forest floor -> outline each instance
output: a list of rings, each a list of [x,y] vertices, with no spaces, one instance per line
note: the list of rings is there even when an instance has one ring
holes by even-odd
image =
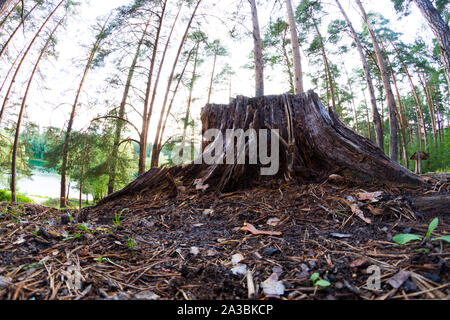
[[[415,241],[401,246],[391,239],[398,233],[426,234],[429,224],[436,216],[440,219],[432,238],[450,234],[450,219],[446,212],[421,213],[412,209],[410,200],[419,195],[449,194],[449,182],[441,182],[428,189],[398,189],[394,187],[356,186],[349,183],[331,183],[300,185],[292,183],[276,183],[220,195],[189,189],[175,196],[169,192],[148,191],[115,200],[101,206],[84,209],[80,214],[75,211],[61,211],[37,205],[14,206],[0,203],[0,299],[60,299],[64,300],[89,299],[264,299],[277,297],[284,299],[448,299],[450,295],[450,245],[443,241]],[[318,281],[314,287],[311,276],[316,273],[331,285]],[[380,276],[378,289],[372,277],[378,270]]]

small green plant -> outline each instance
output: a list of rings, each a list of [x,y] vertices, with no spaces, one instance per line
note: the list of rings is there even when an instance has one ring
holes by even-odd
[[[40,230],[40,228],[36,226],[35,231],[32,233],[36,236],[37,236]]]
[[[91,233],[91,231],[88,226],[84,224],[81,224],[77,226],[78,228],[79,229],[84,231],[88,233]]]
[[[319,273],[315,273],[311,276],[311,280],[313,283],[314,287],[327,287],[331,285],[330,282],[326,281],[327,280],[320,279],[320,277]]]
[[[70,235],[66,232],[65,231],[62,235],[64,239],[64,241],[68,241],[77,239],[83,236],[82,235],[81,233],[77,233],[73,235]]]
[[[431,238],[431,235],[438,225],[438,218],[434,218],[430,223],[428,227],[428,230],[425,236],[425,237],[415,234],[397,234],[397,235],[393,237],[393,241],[399,244],[405,244],[412,241],[419,241],[424,239],[424,238],[429,241],[437,241],[442,240],[447,242],[450,243],[450,235],[446,235],[438,238]]]
[[[94,260],[100,263],[103,263],[104,258],[101,256],[94,258]]]
[[[71,224],[73,221],[73,215],[70,213],[68,213],[69,221]]]
[[[126,240],[127,243],[131,251],[133,251],[135,247],[135,241],[132,237],[128,237]]]
[[[116,228],[120,226],[120,220],[122,215],[124,211],[128,210],[128,208],[126,208],[122,210],[121,211],[118,215],[116,211],[115,214],[115,215],[112,221],[113,221],[113,224]]]

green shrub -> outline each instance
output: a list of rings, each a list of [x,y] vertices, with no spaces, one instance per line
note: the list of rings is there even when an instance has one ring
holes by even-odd
[[[9,191],[4,190],[0,190],[0,202],[5,202],[3,201],[10,202],[11,200],[11,192]],[[35,202],[31,199],[23,195],[19,194],[16,195],[17,199],[17,202],[20,203],[32,203]]]

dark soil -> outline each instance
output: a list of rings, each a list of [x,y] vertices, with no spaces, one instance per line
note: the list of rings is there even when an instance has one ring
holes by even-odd
[[[404,189],[370,186],[359,187],[348,184],[330,183],[311,185],[274,183],[270,185],[219,195],[190,189],[177,195],[169,191],[154,190],[118,199],[101,206],[85,209],[80,213],[73,211],[60,211],[36,205],[16,205],[0,204],[0,299],[249,299],[248,274],[236,275],[232,273],[232,255],[241,254],[244,258],[242,262],[251,272],[256,291],[252,298],[265,299],[272,296],[263,291],[261,284],[275,272],[285,288],[279,299],[447,299],[450,293],[449,259],[450,245],[443,241],[417,241],[402,245],[396,244],[391,238],[399,233],[425,234],[432,219],[439,217],[438,227],[433,233],[433,238],[449,234],[449,215],[438,212],[424,214],[414,211],[410,205],[413,198],[419,195],[448,194],[448,183],[429,189]],[[351,212],[349,196],[356,198],[358,193],[384,191],[377,199],[357,201],[366,218],[372,219],[370,224]],[[374,265],[381,269],[381,290],[367,288],[368,268]],[[281,232],[281,236],[255,235],[241,229],[247,222],[260,230]],[[327,287],[314,287],[310,278],[315,272],[331,284]],[[120,224],[115,227],[113,219],[122,212]],[[267,224],[270,218],[278,218],[279,223]]]

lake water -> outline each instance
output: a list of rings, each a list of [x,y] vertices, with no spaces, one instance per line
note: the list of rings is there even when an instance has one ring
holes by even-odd
[[[56,173],[52,172],[46,172],[36,168],[32,170],[32,177],[28,178],[21,178],[17,184],[17,188],[19,193],[31,196],[38,196],[54,198],[59,198],[60,194],[60,175]],[[69,195],[70,198],[78,198],[79,194],[78,190],[72,187],[71,187]],[[1,186],[4,188],[9,190],[9,186]],[[85,196],[82,197],[85,199]]]

